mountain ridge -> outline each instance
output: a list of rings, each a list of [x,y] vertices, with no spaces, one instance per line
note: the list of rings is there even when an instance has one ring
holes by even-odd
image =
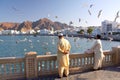
[[[5,30],[17,30],[23,32],[24,32],[34,29],[35,30],[46,29],[51,30],[51,28],[54,28],[54,30],[58,30],[68,28],[73,28],[73,26],[70,26],[65,23],[58,22],[54,22],[51,20],[47,18],[44,18],[40,19],[36,21],[32,22],[33,21],[25,21],[21,23],[9,22],[4,22],[0,23],[0,31]]]

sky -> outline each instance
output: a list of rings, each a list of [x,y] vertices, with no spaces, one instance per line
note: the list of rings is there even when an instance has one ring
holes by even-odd
[[[86,27],[89,26],[101,26],[101,22],[105,20],[114,21],[116,15],[119,10],[120,12],[120,0],[0,0],[0,22],[16,22],[21,23],[25,21],[36,21],[43,18],[47,18],[53,21],[58,21],[64,23],[69,24],[70,20],[71,21],[74,23],[71,25],[79,27],[80,26]],[[120,17],[115,20],[119,23],[120,23]],[[100,14],[99,17],[98,19],[98,14]],[[92,5],[91,9],[90,6],[90,5]],[[89,9],[90,13],[88,11]],[[91,12],[91,16],[90,14]]]

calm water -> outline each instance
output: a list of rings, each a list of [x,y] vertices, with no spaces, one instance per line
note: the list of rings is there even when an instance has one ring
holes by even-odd
[[[52,54],[56,54],[57,48],[56,49],[57,45],[58,37],[54,36],[39,36],[35,37],[31,36],[0,36],[0,57],[22,57],[24,56],[26,52],[33,51],[37,52],[39,55],[44,54],[47,52],[51,52]],[[91,48],[92,44],[93,46],[94,40],[84,39],[86,38],[72,37],[66,37],[70,42],[72,47],[71,49],[71,53],[75,54],[76,53],[82,53],[86,50],[90,48]],[[106,50],[111,50],[111,46],[112,47],[120,45],[120,42],[110,41],[102,41],[103,49]]]

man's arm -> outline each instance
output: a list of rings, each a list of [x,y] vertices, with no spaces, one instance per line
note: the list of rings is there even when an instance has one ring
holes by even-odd
[[[99,45],[97,41],[96,41],[90,50],[92,50],[92,51]]]
[[[65,54],[69,54],[71,47],[70,42],[68,45],[68,49],[65,51],[64,52]]]
[[[63,51],[65,50],[61,49],[61,44],[57,44],[59,45],[57,46],[59,51],[63,53],[65,52]]]

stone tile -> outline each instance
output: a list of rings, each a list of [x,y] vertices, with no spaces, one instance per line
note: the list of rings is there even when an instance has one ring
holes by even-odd
[[[91,71],[83,73],[77,74],[69,75],[69,77],[64,77],[60,79],[60,78],[57,79],[56,77],[55,80],[120,80],[120,66],[116,67],[110,67],[104,68],[104,70]]]

